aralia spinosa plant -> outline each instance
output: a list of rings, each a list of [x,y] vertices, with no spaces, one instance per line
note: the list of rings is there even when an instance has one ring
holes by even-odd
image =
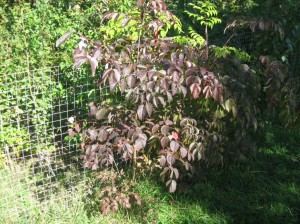
[[[138,1],[136,8],[126,14],[113,12],[106,13],[103,17],[106,24],[101,28],[104,40],[92,40],[81,35],[78,47],[74,50],[75,67],[79,67],[84,63],[89,62],[93,77],[99,65],[103,65],[104,69],[98,81],[100,88],[108,84],[111,92],[121,92],[125,97],[116,106],[105,101],[90,103],[90,116],[92,120],[91,125],[83,128],[81,148],[85,153],[81,156],[85,167],[95,170],[102,166],[114,165],[117,158],[137,164],[148,162],[152,168],[157,166],[161,168],[160,177],[165,180],[170,192],[176,191],[178,181],[196,174],[199,162],[209,165],[223,162],[222,154],[226,138],[222,133],[222,118],[231,111],[234,117],[239,117],[239,109],[236,101],[230,93],[224,94],[223,78],[219,74],[218,66],[211,65],[217,60],[207,60],[204,50],[190,45],[184,45],[176,43],[173,38],[166,37],[167,31],[173,28],[181,32],[180,22],[167,8],[165,3],[160,0],[153,1]],[[57,46],[63,43],[75,31],[69,31],[57,41]]]

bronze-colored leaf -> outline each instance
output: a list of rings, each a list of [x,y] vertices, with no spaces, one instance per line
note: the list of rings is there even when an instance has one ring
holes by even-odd
[[[139,136],[135,141],[135,147],[138,151],[139,150],[145,147],[147,142],[147,136],[144,134],[139,134]]]
[[[92,166],[92,170],[97,170],[99,167],[100,166],[96,163],[95,162]]]
[[[161,132],[165,137],[169,132],[169,126],[167,125],[163,125],[161,128]]]
[[[163,106],[166,106],[166,103],[163,97],[159,96],[160,97],[157,97],[160,102]]]
[[[177,184],[175,180],[172,180],[170,186],[169,191],[170,193],[174,193],[176,190]]]
[[[206,68],[202,67],[200,67],[200,73],[203,75],[205,75],[207,71]]]
[[[184,158],[188,155],[186,154],[188,153],[186,148],[182,147],[180,149],[180,154],[182,158]]]
[[[175,178],[178,179],[179,177],[179,172],[177,168],[175,168],[173,169],[175,176]]]
[[[179,138],[179,133],[177,132],[172,132],[172,137],[174,140],[178,140]]]
[[[162,148],[166,148],[164,147],[168,146],[169,142],[170,142],[169,138],[165,136],[165,137],[162,138],[161,141]]]
[[[172,95],[174,96],[176,94],[177,90],[177,84],[176,83],[172,83],[171,87]]]
[[[116,132],[114,130],[109,136],[107,140],[109,141],[117,137],[118,136],[120,135]]]
[[[158,108],[158,102],[157,97],[153,97],[152,101],[153,101],[154,106]]]
[[[78,132],[79,133],[81,129],[80,128],[79,124],[77,123],[74,128],[75,128],[76,132]]]
[[[113,92],[116,88],[120,80],[120,74],[118,70],[117,69],[113,69],[114,72],[111,75],[110,73],[109,80],[110,91]]]
[[[129,75],[127,81],[128,86],[131,88],[133,88],[136,83],[136,76],[134,75]]]
[[[98,111],[96,114],[96,119],[99,120],[104,119],[105,116],[107,111],[105,107],[104,107],[99,110]]]
[[[107,20],[112,19],[117,20],[120,15],[120,13],[112,12],[107,12],[109,13],[105,13],[103,16],[103,19],[109,19]]]
[[[104,79],[112,73],[114,71],[111,69],[107,69],[103,72],[102,77],[102,79]]]
[[[167,161],[169,165],[173,165],[175,162],[175,156],[172,154],[168,154],[167,157]]]
[[[169,167],[165,167],[164,169],[160,174],[160,176],[164,176],[170,168]]]
[[[169,87],[169,83],[167,78],[162,78],[160,82],[161,87],[165,90],[168,91]]]
[[[98,110],[94,103],[92,102],[89,103],[90,111],[90,115],[96,115],[96,114]]]
[[[187,91],[186,86],[185,88],[182,84],[180,87],[182,93],[185,98],[187,94]]]
[[[141,120],[143,120],[146,115],[147,112],[146,109],[145,105],[141,104],[143,105],[139,105],[137,112],[138,118]]]
[[[89,63],[91,67],[92,75],[93,78],[95,76],[96,68],[98,67],[98,63],[97,59],[88,55],[87,56],[87,60]]]
[[[123,69],[123,74],[125,77],[129,76],[132,72],[133,68],[132,70],[132,65],[129,65]]]
[[[171,102],[173,99],[172,94],[168,91],[166,92],[167,96],[168,102]]]
[[[130,144],[126,143],[125,146],[127,150],[130,154],[133,154],[133,148]]]
[[[148,75],[149,81],[152,81],[153,77],[157,72],[157,70],[153,70],[155,69],[148,71]]]
[[[151,103],[147,102],[146,103],[146,110],[148,114],[149,117],[151,117],[153,111],[153,107]]]
[[[141,83],[145,78],[147,74],[147,71],[143,70],[142,70],[138,72],[138,78],[140,79]]]
[[[171,120],[167,119],[165,122],[166,125],[173,125],[173,122]]]
[[[98,140],[101,142],[105,142],[107,140],[108,136],[108,132],[106,131],[107,130],[101,129],[98,134]]]
[[[170,147],[171,151],[176,152],[178,150],[180,146],[178,142],[173,140],[172,140],[170,144]]]
[[[89,130],[88,133],[89,133],[89,137],[91,141],[95,141],[97,137],[97,131],[95,130]]]
[[[129,23],[131,19],[130,18],[126,18],[122,20],[122,27],[124,27]]]
[[[165,165],[166,161],[166,157],[165,156],[161,156],[160,161],[160,166],[163,167]]]
[[[152,129],[152,134],[155,134],[159,128],[160,126],[157,124],[153,126]]]
[[[126,81],[127,80],[123,79],[120,81],[121,93],[124,93],[125,91],[127,86]]]
[[[73,138],[75,134],[76,133],[72,130],[74,129],[70,129],[69,128],[68,133],[71,139],[72,138]]]
[[[199,97],[199,95],[201,91],[201,88],[199,84],[197,83],[195,83],[190,86],[190,90],[194,99],[200,98]]]

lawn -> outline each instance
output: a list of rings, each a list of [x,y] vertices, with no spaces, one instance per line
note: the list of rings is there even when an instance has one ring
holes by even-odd
[[[0,183],[0,217],[1,223],[299,223],[300,207],[300,136],[299,131],[288,132],[277,127],[261,133],[262,139],[256,158],[250,159],[242,163],[231,163],[223,168],[217,167],[210,170],[205,182],[184,185],[174,194],[170,194],[160,182],[143,178],[138,179],[134,189],[142,199],[142,208],[136,207],[128,211],[121,210],[117,213],[106,216],[101,215],[99,205],[96,200],[94,201],[96,191],[90,188],[96,184],[90,177],[87,182],[80,182],[70,197],[66,197],[67,192],[62,191],[52,197],[47,206],[39,206],[39,202],[32,198],[28,189],[24,188],[25,184],[16,182],[13,187],[9,185],[10,181],[9,176]],[[9,198],[12,203],[8,207],[3,198]],[[12,208],[17,211],[14,215],[10,212]],[[64,201],[60,198],[70,198]],[[22,198],[25,200],[16,200]]]

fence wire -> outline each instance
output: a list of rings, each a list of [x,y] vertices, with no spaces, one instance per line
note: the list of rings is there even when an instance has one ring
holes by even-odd
[[[86,177],[79,159],[80,151],[75,140],[69,139],[67,133],[70,124],[68,120],[75,117],[79,119],[86,117],[88,110],[88,103],[94,101],[96,96],[107,96],[108,90],[97,88],[96,80],[93,80],[81,70],[62,72],[58,66],[31,71],[0,76],[0,211],[15,214],[25,213],[30,208],[36,206],[36,202],[46,202],[61,189],[72,191],[78,182]]]
[[[0,220],[2,211],[14,215],[26,215],[31,208],[35,208],[37,204],[42,207],[43,203],[47,203],[51,200],[62,200],[62,196],[56,197],[61,189],[66,190],[65,198],[69,197],[79,182],[85,180],[86,176],[79,157],[81,153],[77,141],[68,139],[68,130],[70,126],[70,119],[83,119],[87,117],[89,102],[105,100],[109,93],[107,88],[98,88],[96,80],[91,78],[87,70],[61,70],[59,66],[11,74],[0,75]],[[252,47],[253,42],[250,33],[241,35],[225,36],[221,38],[212,36],[210,43],[221,46],[228,44],[245,50]]]

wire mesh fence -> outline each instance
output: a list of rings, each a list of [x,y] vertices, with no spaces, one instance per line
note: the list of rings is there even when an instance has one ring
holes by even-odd
[[[70,118],[87,116],[88,110],[88,102],[93,101],[96,96],[106,97],[108,90],[97,88],[97,84],[82,70],[62,72],[59,67],[52,67],[0,76],[0,199],[0,211],[5,211],[12,214],[23,212],[36,205],[36,201],[45,203],[56,193],[61,189],[72,190],[77,183],[85,178],[84,171],[79,160],[80,151],[75,140],[69,139],[67,134],[70,123]]]
[[[89,111],[88,106],[89,102],[99,102],[105,100],[108,95],[113,98],[107,88],[99,88],[95,79],[91,78],[88,70],[62,70],[59,66],[5,75],[0,75],[0,211],[15,214],[24,214],[38,203],[39,206],[52,200],[54,195],[63,189],[71,193],[80,181],[84,181],[86,177],[84,169],[79,158],[81,152],[75,139],[68,139],[68,130],[70,126],[70,119],[83,119],[87,117]],[[212,36],[211,44],[224,45],[229,42],[240,48],[246,50],[249,43],[250,33],[242,35],[236,35],[219,38]],[[60,196],[53,199],[62,199]]]

